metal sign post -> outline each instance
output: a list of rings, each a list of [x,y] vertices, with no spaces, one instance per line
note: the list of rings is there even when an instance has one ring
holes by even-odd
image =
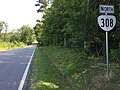
[[[109,76],[109,56],[108,52],[109,54],[108,49],[108,31],[112,30],[114,27],[116,23],[116,17],[112,15],[107,15],[109,14],[113,14],[114,12],[114,6],[108,5],[100,5],[99,7],[100,13],[101,13],[105,15],[100,15],[98,18],[98,23],[99,27],[105,31],[106,33],[106,62],[107,66],[106,77],[108,81],[110,77]]]
[[[106,30],[106,60],[107,68],[107,72],[106,75],[108,81],[109,79],[109,62],[108,49],[108,32]]]

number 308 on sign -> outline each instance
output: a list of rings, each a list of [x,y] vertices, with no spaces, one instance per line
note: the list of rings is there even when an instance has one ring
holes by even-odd
[[[111,15],[100,15],[98,18],[98,23],[102,30],[103,29],[105,31],[109,31],[113,29],[116,23],[116,19],[115,16]]]

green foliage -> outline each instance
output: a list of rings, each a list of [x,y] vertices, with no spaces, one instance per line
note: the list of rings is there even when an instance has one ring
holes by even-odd
[[[110,60],[114,62],[120,62],[120,49],[112,49],[110,52]]]
[[[28,90],[31,89],[38,90],[42,89],[43,90],[57,90],[55,89],[59,90],[59,86],[60,87],[59,85],[62,83],[60,82],[61,80],[60,76],[61,77],[60,75],[59,77],[59,72],[57,72],[57,71],[53,64],[47,59],[46,55],[42,52],[40,48],[37,48],[33,59],[34,59],[33,62],[31,70],[29,83],[28,88]],[[40,56],[41,58],[38,57]]]
[[[14,34],[10,33],[2,33],[1,36],[1,40],[3,40],[5,42],[9,42],[11,38],[11,36]]]
[[[4,21],[0,21],[0,35],[1,37],[1,33],[4,28],[5,22]]]
[[[15,41],[10,43],[11,48],[19,47],[23,47],[26,46],[23,42],[19,42]]]
[[[36,38],[36,40],[40,43],[42,40],[42,32],[43,28],[42,30],[42,24],[41,23],[37,23],[35,27],[34,27]]]
[[[37,2],[39,3],[35,4],[35,6],[39,6],[39,9],[37,10],[38,14],[40,12],[44,12],[48,5],[48,2],[49,4],[51,0],[38,0]]]
[[[1,41],[0,42],[0,50],[9,49],[10,46],[5,42]]]
[[[58,86],[57,90],[110,90],[110,89],[114,90],[118,90],[120,89],[119,85],[120,81],[119,82],[120,75],[119,71],[120,67],[120,63],[111,63],[110,68],[110,81],[108,82],[106,78],[106,66],[103,62],[102,64],[98,63],[99,59],[100,58],[91,57],[86,55],[84,51],[78,52],[77,51],[73,49],[60,47],[52,46],[47,46],[45,47],[41,47],[37,48],[33,61],[30,78],[31,85],[30,86],[36,90],[42,89],[43,90],[54,90],[54,88],[50,88],[50,84],[51,86],[53,85]]]
[[[33,28],[32,30],[29,26],[25,26],[25,24],[21,29],[22,33],[21,31],[21,41],[29,45],[30,43],[31,45],[33,41],[34,43],[35,38],[35,34]]]
[[[0,50],[5,50],[13,48],[22,47],[26,46],[23,42],[19,42],[15,41],[10,43],[11,42],[5,42],[1,40],[0,41]]]
[[[54,0],[54,2],[51,7],[45,10],[45,15],[43,16],[43,20],[38,24],[36,26],[36,30],[37,40],[43,44],[44,45],[49,45],[49,46],[50,47],[42,47],[41,49],[44,53],[52,65],[56,68],[58,72],[60,72],[61,77],[64,82],[66,86],[61,86],[60,90],[118,90],[120,89],[119,84],[119,76],[120,78],[119,69],[120,65],[119,60],[120,53],[119,52],[120,50],[118,49],[120,45],[120,27],[119,23],[120,13],[119,14],[120,8],[120,4],[119,0],[67,0]],[[109,32],[109,37],[110,57],[111,62],[110,65],[111,69],[110,70],[110,79],[109,84],[105,76],[106,70],[106,65],[103,63],[98,63],[96,62],[101,62],[99,58],[95,56],[105,55],[105,32],[100,32],[98,31],[97,18],[99,14],[99,8],[98,8],[100,4],[111,4],[115,5],[115,14],[117,19],[116,30],[115,32]],[[53,47],[51,46],[50,45],[61,46],[65,46],[70,48]]]
[[[78,48],[84,48],[84,50],[88,53],[86,54],[99,56],[105,53],[103,51],[105,47],[105,36],[104,32],[98,32],[97,17],[99,14],[99,8],[98,8],[100,4],[114,4],[115,6],[116,18],[119,18],[119,8],[120,6],[118,0],[115,1],[111,0],[102,0],[98,1],[94,0],[54,0],[54,2],[51,7],[45,10],[45,15],[43,16],[43,20],[41,21],[42,25],[43,26],[39,26],[39,30],[37,27],[38,33],[38,41],[43,41],[41,42],[45,45],[55,45],[71,47]],[[119,23],[118,23],[117,23],[115,32],[111,32],[109,36],[110,40],[111,40],[110,45],[111,48],[114,48],[115,45],[117,49],[119,45],[120,35],[119,29],[120,27]],[[119,22],[119,20],[117,21]]]
[[[16,47],[22,47],[26,45],[27,44],[32,44],[35,40],[35,33],[34,29],[30,28],[27,24],[27,26],[24,25],[21,29],[16,30],[12,32],[9,32],[8,34],[7,29],[7,23],[1,22],[0,23],[3,23],[1,24],[0,25],[1,30],[3,29],[6,31],[4,32],[1,34],[0,34],[0,41],[1,39],[0,48],[3,49],[8,49]],[[0,32],[1,33],[1,31]]]
[[[10,42],[14,42],[15,41],[20,42],[21,40],[21,33],[20,33],[16,32],[18,33],[13,33],[10,39]]]

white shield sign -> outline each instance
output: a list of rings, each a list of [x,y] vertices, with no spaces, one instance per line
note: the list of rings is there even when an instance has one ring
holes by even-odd
[[[116,17],[112,15],[100,15],[98,18],[98,23],[102,30],[103,29],[105,31],[109,31],[113,29],[116,23]]]

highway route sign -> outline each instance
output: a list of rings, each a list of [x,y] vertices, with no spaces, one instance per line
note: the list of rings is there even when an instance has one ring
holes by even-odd
[[[115,27],[116,21],[116,17],[112,15],[100,15],[98,18],[98,24],[101,29],[105,31],[109,31],[113,29]]]

